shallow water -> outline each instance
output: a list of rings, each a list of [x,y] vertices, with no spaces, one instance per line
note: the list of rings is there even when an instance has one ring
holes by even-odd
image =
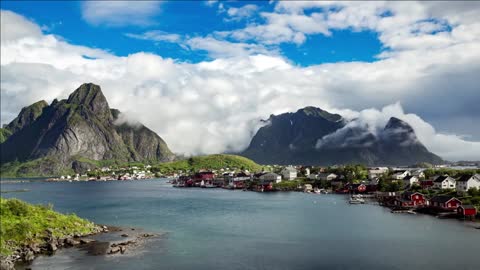
[[[442,220],[423,215],[391,214],[387,209],[374,205],[349,205],[343,195],[315,195],[299,193],[262,193],[235,191],[219,189],[176,189],[167,184],[165,179],[145,181],[58,183],[36,181],[28,183],[1,183],[1,191],[27,189],[31,191],[19,193],[3,193],[3,197],[16,197],[32,203],[53,203],[56,210],[66,213],[74,213],[97,223],[129,227],[140,227],[148,231],[165,234],[160,240],[149,243],[142,252],[134,256],[92,257],[70,250],[63,250],[53,257],[36,259],[32,269],[239,269],[406,269],[478,269],[478,257],[480,249],[480,230],[476,230],[467,223],[454,220]]]

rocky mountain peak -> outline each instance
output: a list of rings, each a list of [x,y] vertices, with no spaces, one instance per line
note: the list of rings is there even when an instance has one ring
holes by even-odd
[[[48,106],[48,104],[45,100],[41,100],[23,108],[22,109],[18,116],[6,126],[6,129],[13,133],[17,132],[25,126],[29,125],[35,121],[42,113],[44,108]]]
[[[83,105],[92,111],[98,117],[104,119],[112,119],[110,109],[107,101],[101,90],[100,86],[92,83],[84,83],[72,93],[69,97],[67,101],[68,104]]]
[[[386,130],[397,129],[397,130],[399,129],[403,130],[407,132],[414,132],[413,128],[406,122],[400,119],[395,117],[391,117],[387,123],[384,129]]]
[[[341,120],[342,118],[340,115],[336,114],[332,114],[328,112],[317,107],[309,106],[306,107],[298,110],[297,113],[301,113],[307,116],[320,117],[325,119],[329,121],[336,122]]]

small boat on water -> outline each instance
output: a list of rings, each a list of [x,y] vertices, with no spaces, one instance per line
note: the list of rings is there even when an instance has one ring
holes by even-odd
[[[315,187],[313,192],[316,194],[321,194],[321,189],[316,188]]]
[[[350,204],[364,204],[365,202],[365,200],[364,199],[360,197],[356,197],[352,196],[349,201]]]

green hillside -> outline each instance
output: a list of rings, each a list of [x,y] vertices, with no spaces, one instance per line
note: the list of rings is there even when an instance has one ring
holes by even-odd
[[[175,172],[179,170],[186,171],[197,171],[202,169],[211,170],[218,170],[224,168],[243,170],[248,170],[252,172],[261,170],[262,166],[247,158],[235,155],[219,154],[212,155],[192,157],[187,159],[172,162],[164,163],[153,166],[152,171],[154,172],[158,172],[163,174],[167,174]]]
[[[50,206],[32,205],[16,199],[8,199],[0,198],[0,223],[1,227],[0,234],[0,254],[5,255],[10,254],[16,250],[22,245],[34,243],[39,244],[45,244],[45,238],[48,234],[49,229],[53,237],[60,238],[65,237],[71,234],[78,234],[82,235],[91,233],[95,231],[95,225],[88,221],[80,218],[73,214],[69,215],[60,214],[52,210]]]

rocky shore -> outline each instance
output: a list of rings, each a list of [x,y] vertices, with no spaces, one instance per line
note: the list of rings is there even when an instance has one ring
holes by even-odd
[[[57,238],[52,235],[53,230],[47,229],[47,235],[44,239],[43,243],[39,244],[34,243],[26,244],[19,248],[12,254],[8,256],[1,256],[0,270],[25,269],[31,269],[30,266],[34,259],[39,256],[53,256],[57,250],[64,248],[75,248],[86,251],[88,255],[101,256],[121,255],[134,250],[144,244],[146,240],[155,236],[155,234],[142,232],[141,230],[133,228],[127,229],[111,226],[98,225],[95,229],[93,233],[83,235],[73,234],[63,238]],[[110,234],[114,240],[110,241],[106,241],[99,239],[103,234]]]

